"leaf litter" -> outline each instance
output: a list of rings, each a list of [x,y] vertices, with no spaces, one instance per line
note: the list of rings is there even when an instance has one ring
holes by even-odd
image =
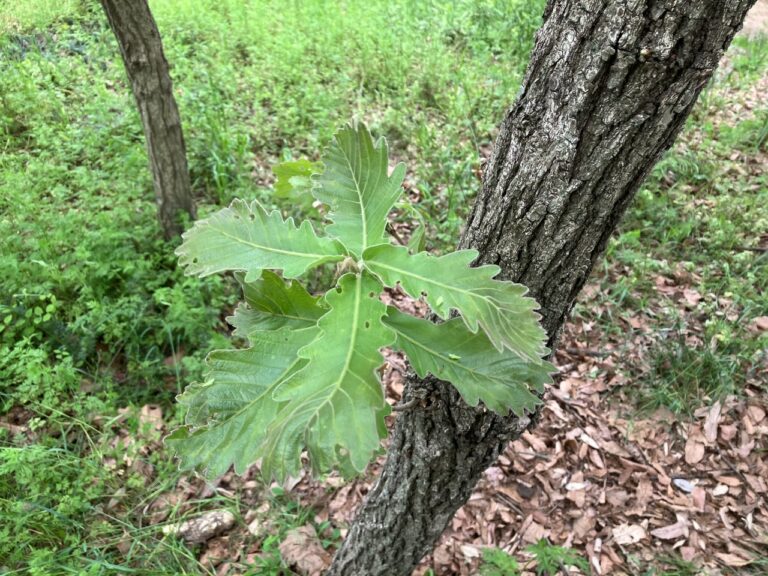
[[[524,549],[544,538],[555,545],[571,547],[588,559],[594,574],[632,574],[657,563],[662,555],[676,553],[700,569],[714,571],[747,567],[768,553],[768,406],[755,389],[747,389],[744,399],[729,396],[696,410],[691,419],[678,418],[662,408],[645,417],[634,416],[633,406],[622,399],[622,388],[630,382],[617,366],[625,362],[628,348],[642,355],[640,347],[604,346],[609,356],[586,354],[603,335],[583,321],[569,324],[556,359],[560,372],[556,385],[550,387],[538,426],[510,444],[494,465],[486,471],[466,505],[456,513],[434,551],[415,572],[424,575],[431,568],[436,575],[476,574],[484,547],[494,546],[516,556],[528,570],[534,565]],[[181,512],[203,495],[240,494],[242,516],[227,533],[200,544],[200,558],[220,574],[240,574],[259,556],[261,543],[272,529],[269,506],[258,483],[258,466],[251,467],[242,477],[228,471],[212,487],[196,477],[180,484],[174,496],[160,495],[156,502],[172,503]],[[318,481],[305,474],[287,480],[280,488],[297,503],[314,511],[314,524],[338,528],[342,538],[381,469],[384,456],[371,464],[363,477],[346,484],[335,472]],[[311,522],[292,532],[280,547],[284,560],[300,574],[318,574],[329,565],[333,550],[324,547]],[[387,351],[388,363],[382,370],[389,403],[397,403],[402,393],[406,365],[401,353]],[[423,315],[427,308],[395,291],[383,297],[389,303]],[[637,331],[637,339],[645,339],[644,331]]]

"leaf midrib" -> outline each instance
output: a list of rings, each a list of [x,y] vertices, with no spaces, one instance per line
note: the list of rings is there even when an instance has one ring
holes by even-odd
[[[352,333],[348,348],[343,370],[341,372],[339,377],[334,384],[335,392],[341,389],[341,384],[343,380],[343,375],[346,374],[349,369],[354,351],[356,342],[358,335],[358,325],[360,313],[360,299],[362,283],[362,277],[356,274],[355,303],[352,326]],[[331,394],[326,402],[330,401]]]
[[[348,372],[355,347],[357,336],[357,329],[359,321],[360,298],[362,283],[362,277],[356,274],[355,303],[352,325],[353,329],[346,356],[343,370],[341,371],[338,379],[329,387],[330,391],[325,388],[320,388],[308,397],[299,402],[289,414],[283,415],[282,419],[284,422],[300,414],[304,413],[311,414],[309,418],[309,422],[316,418],[325,405],[330,403],[331,412],[335,415],[335,410],[331,400],[336,393],[340,391],[349,398],[348,394],[341,386],[343,379],[343,375]],[[327,393],[326,397],[316,408],[312,408],[310,401],[316,396],[323,393]],[[307,368],[311,363],[311,359],[303,358],[309,362],[298,374]],[[269,455],[265,455],[265,459],[269,459],[275,450],[270,450]],[[311,426],[308,422],[307,426]]]
[[[497,376],[485,374],[469,367],[457,361],[452,360],[441,353],[418,341],[408,336],[399,329],[391,324],[387,323],[388,326],[396,331],[398,335],[402,337],[431,354],[442,359],[451,365],[458,367],[474,375],[487,378],[502,384],[506,385],[506,381]]]
[[[453,292],[459,292],[470,296],[476,298],[487,301],[491,300],[496,301],[492,298],[481,295],[474,291],[461,288],[424,277],[420,275],[407,270],[388,265],[374,259],[375,260],[370,261],[370,264],[384,268],[400,274],[421,280],[428,284],[439,286]]]
[[[363,196],[357,176],[353,168],[350,160],[347,154],[343,154],[353,180],[358,198],[358,202],[360,209],[362,224],[362,230],[361,255],[367,248],[367,220],[365,208],[363,201]]]
[[[250,241],[244,239],[238,236],[229,233],[224,229],[217,228],[208,224],[212,229],[220,233],[224,236],[251,247],[265,251],[308,259],[337,258],[341,259],[342,255],[338,254],[322,254],[303,252],[299,252],[266,246]]]
[[[215,429],[227,424],[247,411],[269,393],[273,391],[277,386],[285,381],[286,374],[290,373],[291,371],[303,358],[297,357],[272,383],[264,388],[264,390],[253,399],[245,404],[242,408],[233,413],[228,417],[222,420],[214,421],[211,425],[202,426],[201,428],[208,431]],[[279,404],[280,402],[275,401]]]

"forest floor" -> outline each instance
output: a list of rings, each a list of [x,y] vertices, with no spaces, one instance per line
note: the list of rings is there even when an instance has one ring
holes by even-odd
[[[0,317],[0,572],[9,574],[315,574],[324,569],[382,464],[374,462],[364,477],[347,484],[335,474],[263,486],[255,466],[241,477],[230,473],[211,481],[179,471],[162,439],[183,420],[173,397],[203,374],[206,352],[229,344],[226,317],[239,298],[233,280],[184,278],[158,232],[140,126],[112,37],[98,10],[77,0],[20,0],[0,12]],[[674,148],[656,167],[579,299],[555,357],[560,374],[549,391],[540,424],[504,451],[419,570],[420,575],[536,573],[553,561],[570,574],[768,574],[768,142],[766,0],[759,0],[742,36],[737,38]],[[542,2],[424,3],[410,19],[393,17],[414,7],[408,2],[353,2],[337,14],[312,1],[286,13],[279,2],[156,0],[152,4],[173,70],[201,215],[209,214],[235,197],[255,198],[299,216],[297,209],[274,198],[270,165],[283,157],[316,156],[340,123],[362,116],[408,166],[407,193],[429,216],[428,248],[439,253],[453,246],[478,180],[482,157],[493,141],[495,123],[517,89]],[[402,394],[404,360],[392,352],[383,373],[389,402]],[[201,542],[183,540],[200,517],[214,513],[221,527]],[[425,306],[391,293],[394,304],[422,314]],[[405,235],[413,223],[399,215],[393,223]]]
[[[748,15],[744,23],[743,32],[747,36],[752,37],[764,35],[768,29],[768,0],[758,0]]]

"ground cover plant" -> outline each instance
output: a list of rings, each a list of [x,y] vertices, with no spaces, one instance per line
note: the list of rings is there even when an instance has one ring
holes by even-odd
[[[287,574],[293,557],[283,543],[292,529],[309,524],[319,536],[319,551],[334,545],[365,489],[365,480],[344,486],[334,475],[263,489],[229,473],[209,483],[179,472],[161,438],[183,422],[172,400],[190,382],[203,379],[205,354],[229,345],[227,320],[240,295],[235,279],[183,277],[170,245],[158,233],[139,121],[104,16],[90,2],[34,2],[5,4],[0,10],[0,279],[0,566],[9,573],[214,573],[228,562],[233,573]],[[287,158],[316,160],[339,126],[357,116],[390,141],[393,158],[407,163],[405,194],[426,216],[426,248],[436,256],[452,250],[494,128],[520,79],[542,4],[518,2],[417,3],[413,18],[396,18],[407,2],[349,3],[344,11],[306,2],[296,11],[278,11],[276,3],[153,1],[176,84],[196,194],[204,218],[240,197],[319,223],[321,214],[272,192],[271,166]],[[656,169],[578,307],[558,360],[564,386],[595,412],[594,396],[616,406],[626,438],[649,430],[649,416],[673,410],[684,425],[667,424],[670,452],[646,452],[662,466],[688,443],[679,437],[704,423],[702,411],[721,399],[723,417],[745,419],[756,428],[750,471],[736,455],[742,441],[718,439],[718,448],[743,475],[725,497],[709,495],[723,483],[704,484],[709,498],[747,498],[765,440],[757,418],[765,390],[766,242],[765,109],[758,95],[765,92],[767,41],[740,37],[691,118],[685,137]],[[498,502],[499,487],[491,474],[428,564],[437,572],[477,566],[482,555],[460,547],[496,544],[527,562],[525,547],[538,541],[537,525],[552,530],[553,545],[564,544],[557,523],[571,527],[581,490],[566,491],[573,498],[553,499],[551,518],[533,517],[522,533],[528,539],[515,548],[510,526],[520,528],[531,513],[515,500],[509,517],[476,506]],[[188,544],[161,529],[210,509],[233,511],[237,528],[204,544]],[[647,533],[672,517],[651,520],[645,538],[617,552],[640,573],[687,573],[678,547],[656,563],[643,552],[668,543]],[[545,413],[542,432],[578,454],[567,434],[598,422],[561,399],[568,421]],[[552,460],[543,461],[534,435],[500,469],[564,461],[551,443]],[[417,218],[405,206],[389,219],[394,232],[407,239]],[[711,536],[709,561],[720,562],[714,552],[753,561],[743,550],[725,550],[725,537]],[[571,541],[582,556],[601,558],[588,531]],[[383,377],[390,403],[398,400],[398,371],[387,367]],[[715,445],[707,445],[707,456],[696,466],[681,458],[681,476],[708,462]],[[394,293],[391,303],[423,310]],[[530,491],[544,485],[531,475]],[[707,511],[695,519],[714,524]],[[723,512],[743,529],[734,511]],[[738,570],[761,570],[754,561]],[[608,380],[609,390],[593,392]]]

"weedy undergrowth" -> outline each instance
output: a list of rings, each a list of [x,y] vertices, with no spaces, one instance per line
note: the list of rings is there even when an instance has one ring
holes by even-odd
[[[320,164],[293,165],[280,185],[289,187],[292,181],[308,189],[314,198],[328,207],[326,234],[319,237],[308,220],[297,225],[276,211],[268,212],[257,202],[237,201],[188,230],[177,253],[187,273],[201,276],[235,270],[246,299],[230,320],[236,335],[248,338],[250,348],[211,352],[207,381],[189,386],[179,400],[188,410],[185,425],[169,437],[186,467],[203,467],[211,475],[221,474],[233,464],[238,473],[260,458],[264,475],[281,478],[298,470],[304,448],[316,472],[336,467],[348,474],[363,470],[387,433],[384,420],[389,411],[376,370],[384,362],[379,350],[388,345],[403,351],[420,377],[430,373],[452,383],[471,406],[480,402],[500,414],[533,410],[554,366],[542,360],[546,335],[523,285],[493,279],[501,270],[496,266],[470,267],[479,253],[464,249],[438,257],[389,242],[386,217],[401,197],[405,167],[401,163],[388,175],[388,147],[382,138],[375,143],[365,125],[341,129]],[[378,294],[397,285],[414,298],[423,297],[442,323],[412,317],[382,303]],[[311,269],[329,262],[340,263],[341,275],[324,295],[314,297],[294,279]],[[455,310],[461,317],[449,318]]]

